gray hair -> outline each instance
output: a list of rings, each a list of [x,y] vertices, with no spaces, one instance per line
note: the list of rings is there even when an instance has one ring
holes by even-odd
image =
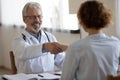
[[[37,8],[41,10],[41,5],[39,3],[35,2],[30,2],[26,3],[26,4],[23,9],[22,11],[22,15],[23,17],[26,16],[27,10],[30,8]]]

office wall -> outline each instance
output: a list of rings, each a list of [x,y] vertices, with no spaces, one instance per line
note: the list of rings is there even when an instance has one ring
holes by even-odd
[[[99,0],[102,1],[106,4],[108,5],[106,6],[110,7],[108,8],[112,10],[113,16],[113,24],[109,26],[111,27],[104,29],[104,32],[109,35],[111,36],[112,35],[120,38],[119,33],[117,33],[118,31],[119,26],[120,27],[117,22],[118,18],[117,15],[118,17],[117,12],[118,10],[117,5],[117,1],[119,0]]]
[[[2,23],[6,25],[6,24],[9,25],[14,25],[12,24],[20,25],[24,25],[23,21],[22,20],[22,12],[21,12],[23,8],[23,7],[27,2],[32,1],[40,2],[42,0],[0,0],[1,2],[0,6],[2,6],[2,9],[0,13],[2,14],[1,18],[0,18]]]
[[[71,14],[75,14],[77,11],[80,5],[83,1],[86,1],[84,0],[69,0],[69,13]]]
[[[23,2],[22,0],[1,0],[1,4],[2,8],[1,13],[2,14],[1,18],[2,24],[6,24],[9,25],[17,23],[18,25],[21,24],[22,24],[22,17],[17,15],[22,15],[22,13],[20,11],[22,10],[22,6],[20,6],[24,3]],[[12,13],[15,12],[15,14]],[[13,6],[13,4],[14,4],[14,5]]]

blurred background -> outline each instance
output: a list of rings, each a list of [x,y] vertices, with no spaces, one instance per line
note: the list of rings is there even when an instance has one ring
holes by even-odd
[[[18,35],[25,27],[25,25],[22,20],[22,9],[25,4],[30,1],[33,1],[38,2],[41,4],[43,13],[43,21],[42,28],[45,30],[50,32],[54,34],[59,42],[62,43],[70,45],[72,43],[87,36],[87,33],[83,31],[83,30],[79,24],[78,23],[76,14],[81,2],[86,1],[84,0],[0,0],[0,68],[5,68],[9,70],[11,69],[10,59],[9,55],[9,51],[11,51],[12,50],[11,43],[14,37]],[[104,32],[110,36],[115,36],[119,38],[120,40],[120,22],[120,0],[99,0],[105,3],[112,11],[113,15],[113,23],[109,28],[105,29],[104,28]]]

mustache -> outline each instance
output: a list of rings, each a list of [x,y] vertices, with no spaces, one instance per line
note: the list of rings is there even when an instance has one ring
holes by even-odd
[[[33,22],[32,25],[36,24],[40,24],[39,25],[43,22]]]

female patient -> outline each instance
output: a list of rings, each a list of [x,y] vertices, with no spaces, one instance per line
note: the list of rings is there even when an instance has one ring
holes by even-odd
[[[81,4],[81,6],[78,11],[77,15],[79,22],[83,28],[88,34],[88,36],[83,39],[79,40],[71,45],[69,47],[66,52],[66,58],[64,62],[62,75],[61,80],[74,80],[72,79],[79,80],[106,80],[106,76],[109,74],[114,75],[116,75],[118,68],[118,60],[120,49],[120,42],[117,38],[108,36],[102,32],[102,29],[108,27],[111,22],[112,18],[112,16],[110,10],[102,3],[98,1],[94,0],[90,0]]]

